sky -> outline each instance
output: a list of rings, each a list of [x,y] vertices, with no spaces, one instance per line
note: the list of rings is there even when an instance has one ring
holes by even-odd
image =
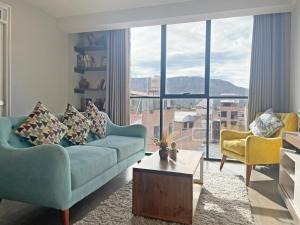
[[[253,17],[240,17],[212,20],[211,45],[211,78],[222,79],[230,82],[238,86],[248,88],[249,83],[251,52],[252,37],[253,21]],[[173,24],[167,26],[167,65],[166,73],[167,77],[182,76],[204,76],[205,46],[205,38],[206,22],[192,22],[194,23]],[[147,27],[131,28],[131,77],[150,77],[160,74],[161,40],[161,26],[151,26]]]

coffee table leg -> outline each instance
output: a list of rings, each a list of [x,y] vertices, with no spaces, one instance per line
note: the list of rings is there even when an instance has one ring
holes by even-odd
[[[204,162],[204,160],[203,153],[200,160],[200,167],[199,165],[200,169],[200,181],[199,179],[200,184],[203,184],[203,172],[204,164],[203,166]]]

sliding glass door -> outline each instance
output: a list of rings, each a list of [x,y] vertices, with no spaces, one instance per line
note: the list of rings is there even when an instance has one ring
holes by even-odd
[[[225,128],[245,130],[247,117],[247,102],[250,68],[252,25],[252,17],[235,18],[158,26],[135,28],[131,29],[131,124],[138,123],[144,124],[148,131],[148,151],[156,151],[157,147],[153,143],[153,139],[161,137],[164,132],[170,134],[180,149],[204,150],[207,158],[220,158],[219,139],[221,129]]]

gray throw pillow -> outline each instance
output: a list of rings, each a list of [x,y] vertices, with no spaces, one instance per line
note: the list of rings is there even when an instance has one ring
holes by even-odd
[[[284,126],[283,122],[274,114],[272,109],[269,109],[266,111],[254,120],[249,126],[253,134],[258,136],[265,137],[269,137],[271,136],[280,129]]]

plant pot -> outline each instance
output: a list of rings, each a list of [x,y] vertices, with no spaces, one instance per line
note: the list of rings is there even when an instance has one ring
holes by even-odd
[[[169,152],[169,156],[172,160],[176,161],[177,157],[177,150],[170,150]]]
[[[168,158],[169,152],[167,148],[161,148],[159,151],[160,159],[163,160],[167,160]]]

